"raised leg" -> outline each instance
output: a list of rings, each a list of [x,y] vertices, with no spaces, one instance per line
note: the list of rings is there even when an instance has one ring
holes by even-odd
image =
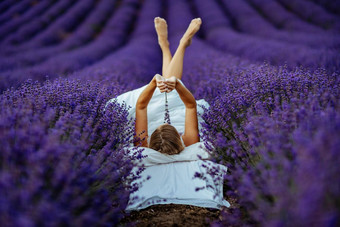
[[[171,60],[172,60],[172,56],[169,48],[168,35],[167,23],[166,22],[163,18],[157,17],[154,20],[155,28],[158,36],[158,40],[160,47],[162,51],[163,64],[162,65],[162,74],[163,76],[165,72],[169,65]]]
[[[183,69],[183,63],[186,47],[188,47],[191,43],[192,38],[199,29],[201,25],[202,22],[200,18],[197,18],[192,20],[189,26],[181,39],[178,47],[174,55],[169,64],[166,68],[163,74],[164,77],[167,78],[174,76],[179,79],[183,78],[182,77]]]

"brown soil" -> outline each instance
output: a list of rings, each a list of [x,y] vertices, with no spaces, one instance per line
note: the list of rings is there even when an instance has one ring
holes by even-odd
[[[163,205],[154,205],[142,210],[138,211],[133,211],[121,221],[121,226],[129,225],[141,227],[152,226],[204,226],[209,226],[210,221],[216,220],[220,219],[220,215],[221,211],[216,209],[205,208],[187,205],[167,204]],[[235,207],[235,201],[227,200],[231,203],[231,207]]]
[[[121,223],[130,223],[136,226],[193,226],[209,226],[207,219],[214,220],[219,218],[220,211],[215,209],[208,209],[200,207],[186,205],[168,204],[163,205],[154,205],[142,210],[138,211],[134,211],[130,213],[130,216],[126,217]]]

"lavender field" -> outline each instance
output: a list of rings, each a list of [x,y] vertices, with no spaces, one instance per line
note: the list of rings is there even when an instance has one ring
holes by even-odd
[[[148,83],[156,73],[161,73],[162,60],[153,21],[158,15],[168,21],[170,48],[174,51],[189,22],[196,17],[202,17],[202,26],[185,55],[183,81],[198,100],[203,98],[211,104],[204,114],[204,138],[216,161],[227,166],[229,172],[225,182],[225,198],[236,200],[236,205],[222,210],[220,217],[210,223],[215,226],[340,226],[340,30],[340,1],[336,0],[81,0],[2,0],[0,4],[0,220],[1,226],[113,226],[119,224],[124,217],[130,191],[137,190],[139,185],[131,185],[129,174],[134,165],[132,160],[126,157],[126,147],[130,145],[134,129],[126,107],[114,102],[104,110],[106,102],[117,95]]]

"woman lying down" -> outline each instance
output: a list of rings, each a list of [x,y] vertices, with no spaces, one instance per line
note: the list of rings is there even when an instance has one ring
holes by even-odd
[[[191,43],[192,38],[199,29],[202,23],[200,18],[193,19],[180,41],[179,46],[172,58],[169,48],[167,24],[164,19],[157,17],[154,22],[163,57],[162,76],[157,74],[153,78],[150,83],[142,87],[118,96],[115,100],[133,107],[129,111],[130,115],[135,115],[135,145],[143,148],[142,154],[146,157],[141,162],[146,168],[142,173],[142,178],[133,183],[141,183],[139,190],[131,194],[127,210],[135,210],[142,209],[155,204],[183,204],[213,208],[230,207],[229,203],[223,199],[223,178],[227,171],[227,167],[208,161],[209,155],[204,148],[204,143],[200,141],[199,122],[204,121],[197,112],[202,113],[203,109],[198,106],[209,107],[208,103],[203,100],[196,101],[194,97],[181,81],[183,69],[183,61],[185,50]],[[164,102],[167,109],[164,117]],[[210,170],[214,172],[214,176],[209,175]]]

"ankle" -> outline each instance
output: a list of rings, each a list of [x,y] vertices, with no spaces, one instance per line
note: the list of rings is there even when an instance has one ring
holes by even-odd
[[[158,42],[162,50],[163,49],[169,48],[169,44],[168,40],[159,40]]]
[[[187,47],[191,44],[191,39],[188,39],[183,37],[183,39],[182,37],[179,43],[179,47],[181,47],[185,49]]]

